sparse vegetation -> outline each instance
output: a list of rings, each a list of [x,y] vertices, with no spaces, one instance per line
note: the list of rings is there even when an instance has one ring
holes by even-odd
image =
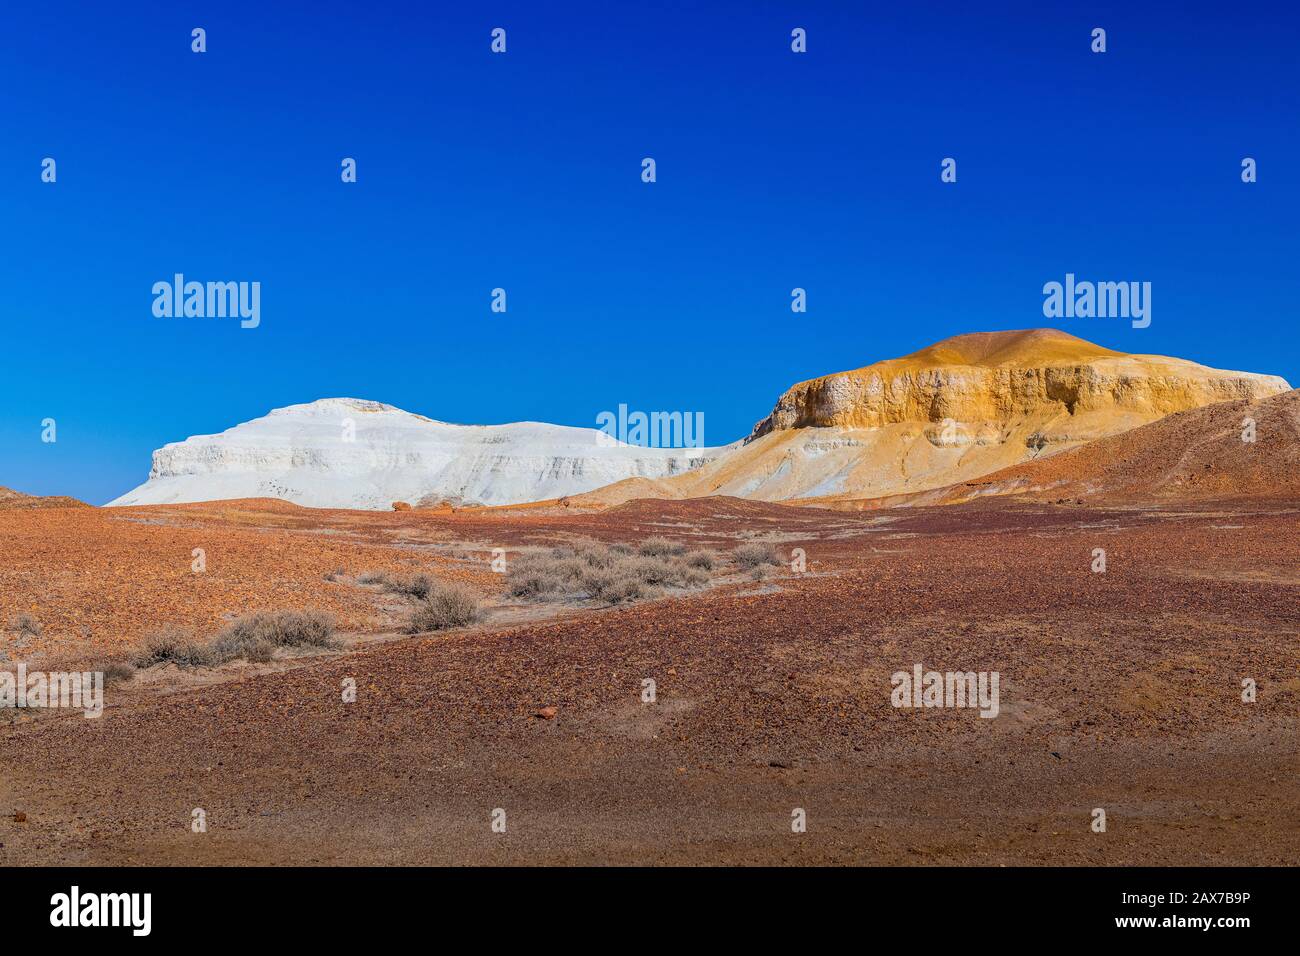
[[[685,555],[685,562],[690,567],[705,571],[711,571],[714,569],[716,562],[715,556],[710,552],[702,550],[694,550]]]
[[[586,542],[548,548],[526,549],[509,562],[504,589],[509,596],[530,601],[585,602],[613,605],[706,587],[715,573],[747,572],[748,578],[761,581],[782,561],[772,544],[746,541],[729,554],[687,546],[657,535],[637,544]],[[178,628],[167,628],[151,634],[133,664],[140,669],[168,662],[183,668],[218,666],[236,660],[261,663],[273,660],[278,647],[338,648],[332,619],[319,612],[278,611],[253,613],[231,622],[205,642]],[[479,619],[483,603],[473,590],[423,573],[402,575],[368,570],[357,575],[355,581],[411,600],[404,630],[412,635],[463,627]],[[111,679],[130,680],[131,667],[122,664]],[[341,569],[326,576],[334,579],[344,574]]]
[[[20,612],[11,619],[9,627],[19,638],[24,639],[40,636],[42,632],[42,628],[38,621],[30,614],[26,612]]]
[[[219,633],[217,639],[227,638],[235,642],[264,642],[273,647],[309,647],[334,648],[338,646],[337,640],[333,637],[335,628],[333,619],[329,615],[315,611],[278,611],[274,612],[259,612],[236,619]]]
[[[380,584],[384,590],[413,600],[415,604],[405,625],[406,632],[414,634],[463,626],[477,620],[481,609],[481,601],[472,591],[458,584],[441,582],[424,573],[406,577],[396,577],[380,572],[366,572],[357,577],[358,584]]]
[[[422,633],[464,626],[476,620],[480,612],[480,600],[472,591],[460,585],[430,582],[430,586],[418,601],[409,618],[406,629],[409,634]]]
[[[127,662],[116,660],[102,660],[92,663],[88,668],[93,672],[97,671],[103,674],[103,682],[105,687],[110,687],[134,679],[136,668]]]
[[[320,612],[277,611],[273,612],[259,612],[239,618],[225,627],[208,643],[199,643],[188,632],[175,628],[167,628],[153,633],[146,640],[144,650],[134,660],[135,666],[142,669],[159,664],[172,663],[184,668],[214,666],[240,659],[260,663],[270,661],[277,647],[311,647],[330,649],[338,647],[332,618]]]
[[[195,641],[189,632],[170,626],[151,633],[145,640],[144,648],[133,662],[137,668],[144,669],[158,664],[173,663],[180,667],[210,666],[215,659],[210,648]]]
[[[435,586],[434,582],[428,575],[419,574],[409,578],[386,578],[383,583],[385,590],[418,600],[423,600],[429,597]]]
[[[522,556],[510,568],[507,574],[507,592],[510,596],[531,599],[538,599],[560,591],[563,583],[560,577],[550,571],[543,561],[534,561]]]
[[[652,537],[642,541],[637,550],[641,555],[657,557],[681,555],[685,553],[686,545],[673,542],[663,537]]]
[[[696,552],[708,561],[683,557],[686,548],[662,538],[649,538],[637,548],[619,544],[607,546],[594,543],[523,554],[511,563],[507,576],[507,592],[510,596],[532,600],[594,600],[614,604],[652,596],[664,589],[685,589],[706,585],[710,579],[705,571],[712,566],[712,559],[704,552]]]
[[[272,660],[274,653],[274,646],[266,639],[256,634],[250,629],[239,628],[233,631],[225,630],[218,634],[209,645],[213,665],[240,659],[255,663],[264,663]]]
[[[733,552],[733,558],[739,567],[748,570],[767,565],[779,566],[782,562],[771,545],[755,542],[749,542],[738,546]]]
[[[613,575],[592,581],[592,594],[595,598],[614,604],[641,599],[648,596],[651,592],[647,585],[633,577]]]

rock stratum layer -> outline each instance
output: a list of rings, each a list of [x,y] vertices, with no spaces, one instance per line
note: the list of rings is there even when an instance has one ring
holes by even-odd
[[[832,374],[797,384],[781,396],[772,412],[756,425],[750,439],[778,430],[806,427],[876,428],[906,422],[937,422],[947,419],[967,423],[1002,423],[1048,410],[1074,416],[1096,412],[1158,417],[1215,402],[1254,398],[1288,389],[1286,381],[1275,376],[1217,370],[1176,358],[1115,352],[1054,329],[977,333],[953,337],[902,358],[883,361],[852,371]]]
[[[373,401],[339,398],[282,408],[216,435],[196,436],[155,450],[148,480],[109,505],[148,505],[268,497],[320,508],[391,509],[395,501],[419,505],[505,505],[576,494],[630,477],[663,478],[702,464],[716,454],[715,448],[663,449],[627,446],[594,429],[529,422],[481,426],[448,424]]]
[[[1121,433],[1179,411],[1232,400],[1255,400],[1288,390],[1290,385],[1277,376],[1219,370],[1171,357],[1119,353],[1053,329],[962,334],[907,356],[803,382],[788,390],[740,447],[730,448],[695,472],[662,480],[634,479],[574,500],[573,505],[603,506],[638,497],[694,497],[715,494],[813,504],[911,493],[945,486]]]

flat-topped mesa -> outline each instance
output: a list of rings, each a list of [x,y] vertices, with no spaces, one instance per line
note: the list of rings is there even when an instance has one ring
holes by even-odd
[[[351,398],[329,398],[277,409],[214,435],[197,435],[155,450],[147,482],[114,500],[111,505],[144,505],[249,498],[277,498],[310,507],[392,509],[394,501],[432,506],[451,504],[514,504],[578,494],[627,478],[662,479],[702,465],[717,454],[717,449],[644,447],[610,440],[598,429],[525,422],[494,425],[461,425],[438,421],[380,402]]]
[[[1260,398],[1290,389],[1278,376],[1212,369],[1183,359],[1112,351],[1052,328],[957,335],[907,356],[798,383],[781,396],[771,414],[756,424],[749,441],[774,431],[807,427],[873,428],[896,423],[943,421],[1005,423],[1013,419],[1053,411],[1073,416],[1081,412],[1128,412],[1151,418],[1220,401]]]

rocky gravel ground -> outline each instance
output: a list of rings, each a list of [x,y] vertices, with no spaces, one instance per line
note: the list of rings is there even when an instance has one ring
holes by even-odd
[[[43,564],[49,635],[79,619],[110,622],[124,646],[151,621],[177,616],[204,621],[297,598],[355,623],[345,650],[186,675],[169,667],[110,689],[101,719],[51,710],[0,722],[0,864],[470,863],[1287,864],[1300,857],[1300,549],[1296,545],[1300,502],[1270,501],[1148,510],[999,502],[850,514],[721,499],[632,503],[601,514],[524,516],[328,513],[259,503],[0,515],[6,610]],[[761,581],[734,574],[697,593],[615,608],[499,609],[469,629],[407,638],[384,632],[385,611],[370,590],[323,578],[332,567],[414,567],[463,579],[501,603],[482,550],[578,540],[637,541],[652,534],[726,550],[745,540],[768,541],[807,569],[776,568]],[[890,675],[917,665],[939,671],[996,671],[1000,676],[999,716],[984,720],[974,708],[893,708]],[[154,578],[203,540],[241,566],[196,599],[189,578]],[[78,650],[61,642],[38,652],[50,658]],[[1241,700],[1246,677],[1259,687],[1254,703]],[[203,809],[208,831],[193,833],[193,810]],[[1094,809],[1106,810],[1106,832],[1093,832]],[[1093,571],[1098,547],[1106,551],[1105,573]],[[802,809],[807,831],[791,829]]]

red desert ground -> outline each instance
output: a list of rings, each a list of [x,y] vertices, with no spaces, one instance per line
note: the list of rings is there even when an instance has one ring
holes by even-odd
[[[655,455],[640,449],[583,452],[585,485],[570,474],[527,483],[529,465],[588,440],[547,425],[482,435],[368,400],[328,398],[158,450],[149,479],[109,508],[0,490],[0,705],[18,674],[103,673],[102,716],[59,707],[0,707],[0,864],[468,863],[1285,864],[1300,856],[1300,791],[1294,786],[1300,710],[1300,395],[1275,376],[1217,370],[1174,358],[1118,353],[1053,330],[960,335],[907,356],[793,385],[742,443]],[[324,442],[344,418],[365,450],[386,440],[428,467],[382,480]],[[465,458],[483,440],[507,448],[495,476]],[[952,697],[953,675],[977,698],[997,689],[996,709]],[[327,482],[296,470],[305,460],[337,469]]]

